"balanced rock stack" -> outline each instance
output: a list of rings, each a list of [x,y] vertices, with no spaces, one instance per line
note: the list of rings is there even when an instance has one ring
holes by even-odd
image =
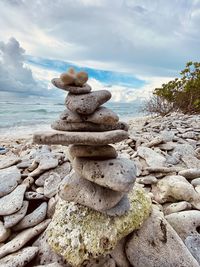
[[[60,254],[73,266],[79,266],[85,261],[108,253],[117,243],[122,238],[140,226],[144,219],[148,216],[150,208],[150,199],[139,189],[132,190],[136,177],[136,170],[133,161],[126,159],[117,157],[117,153],[114,147],[108,144],[116,143],[128,138],[128,127],[126,123],[120,122],[118,116],[111,110],[105,107],[101,106],[111,98],[111,94],[108,90],[92,91],[91,87],[87,84],[88,76],[86,72],[82,72],[76,73],[72,68],[68,72],[61,74],[60,78],[53,79],[52,82],[55,86],[68,92],[65,102],[67,109],[60,115],[60,119],[52,124],[53,131],[43,133],[39,132],[34,135],[34,142],[40,144],[54,144],[69,145],[69,155],[73,168],[73,172],[64,179],[60,188],[59,193],[60,199],[57,205],[55,215],[48,229],[49,237],[49,243],[56,252]]]

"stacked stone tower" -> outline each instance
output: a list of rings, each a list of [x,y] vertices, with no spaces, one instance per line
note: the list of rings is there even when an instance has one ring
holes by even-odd
[[[92,91],[91,87],[87,84],[88,76],[86,72],[80,72],[76,73],[72,68],[68,72],[61,74],[60,78],[56,78],[52,80],[53,85],[68,92],[65,102],[66,108],[60,116],[59,120],[55,121],[52,125],[53,130],[48,132],[43,133],[39,132],[34,135],[34,142],[40,144],[54,144],[69,145],[69,154],[73,169],[72,173],[64,179],[59,191],[59,195],[62,200],[67,206],[63,212],[67,214],[64,218],[65,229],[62,233],[63,222],[55,223],[57,225],[49,226],[58,233],[51,235],[50,245],[65,258],[69,262],[74,266],[79,266],[83,260],[99,256],[106,250],[111,249],[110,240],[116,244],[114,236],[118,239],[131,232],[135,227],[129,212],[131,205],[127,194],[133,187],[136,178],[135,167],[133,161],[119,157],[114,147],[110,145],[121,141],[128,138],[128,127],[126,123],[120,122],[118,116],[111,110],[102,105],[111,98],[111,94],[108,90]],[[87,251],[87,247],[94,243],[88,241],[90,234],[92,239],[96,238],[97,244]],[[63,242],[59,241],[62,235],[66,237],[66,248],[63,248]],[[91,230],[84,222],[83,214],[88,225],[93,219],[94,223]],[[103,214],[91,219],[92,211]],[[129,213],[127,221],[125,217],[121,220],[116,218],[125,216]],[[100,224],[100,220],[102,224],[97,232],[96,224]],[[140,216],[139,221],[146,215],[144,213]],[[55,220],[58,220],[59,216],[55,214]],[[101,237],[107,232],[107,237]],[[77,206],[72,208],[74,202]],[[94,221],[98,217],[98,222]],[[137,222],[137,227],[141,224]],[[105,239],[110,241],[105,243]],[[59,207],[63,208],[63,204]]]

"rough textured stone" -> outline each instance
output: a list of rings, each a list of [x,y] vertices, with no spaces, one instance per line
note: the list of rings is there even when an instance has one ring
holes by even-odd
[[[19,169],[15,166],[14,166],[0,170],[0,197],[4,196],[8,194],[14,190],[17,186],[21,178],[21,174]]]
[[[52,84],[58,88],[71,93],[79,95],[77,94],[85,94],[89,93],[92,89],[90,85],[86,84],[84,86],[80,86],[66,85],[62,82],[60,78],[55,78],[51,80]]]
[[[22,206],[23,202],[24,194],[26,190],[26,186],[24,185],[19,185],[18,187],[14,189],[11,193],[1,198],[0,199],[0,215],[9,215],[14,213],[18,211]]]
[[[148,185],[155,184],[159,181],[158,180],[155,176],[149,175],[147,176],[137,178],[137,181],[138,183]]]
[[[67,201],[73,201],[99,211],[106,210],[111,208],[115,206],[122,198],[124,194],[123,193],[104,188],[85,179],[78,177],[78,175],[74,173],[73,175],[68,175],[63,181],[59,192],[59,196],[63,199]]]
[[[79,132],[83,131],[86,132],[90,131],[95,132],[101,132],[115,130],[121,129],[122,130],[128,131],[128,126],[126,123],[122,122],[117,122],[116,124],[112,125],[96,124],[92,122],[83,122],[73,123],[69,123],[64,120],[57,120],[51,124],[51,128],[56,130],[63,131],[75,131]]]
[[[200,266],[200,234],[196,235],[191,235],[186,238],[184,244],[185,242],[185,244],[190,252],[197,261],[199,264]]]
[[[58,204],[52,221],[48,228],[47,232],[49,236],[49,244],[56,252],[64,257],[68,262],[74,266],[77,266],[86,260],[107,254],[114,248],[119,240],[130,233],[134,230],[139,228],[143,222],[148,217],[151,207],[151,201],[141,188],[135,188],[129,195],[129,198],[131,207],[128,213],[120,217],[114,217],[112,218],[101,213],[90,209],[81,205],[71,202],[67,202],[61,199]]]
[[[34,143],[43,144],[55,144],[66,145],[72,144],[93,145],[106,145],[112,143],[116,143],[128,138],[128,134],[126,131],[122,130],[112,130],[114,131],[100,132],[67,132],[59,131],[39,132],[35,133],[33,139]]]
[[[145,160],[149,167],[159,167],[164,166],[164,165],[166,161],[165,157],[164,157],[158,153],[151,149],[147,147],[138,147],[137,152],[139,156]]]
[[[9,237],[11,233],[10,229],[6,229],[4,225],[3,226],[3,222],[0,221],[0,243],[3,242]]]
[[[27,264],[36,256],[38,252],[38,249],[39,248],[31,246],[33,247],[27,247],[22,249],[17,252],[12,254],[5,257],[0,260],[0,267],[21,267],[28,266]]]
[[[129,211],[130,207],[130,203],[128,198],[127,195],[124,195],[122,199],[116,204],[117,205],[109,209],[104,211],[104,213],[110,216],[121,216],[125,214],[125,213]]]
[[[99,90],[101,91],[97,91],[91,92],[87,94],[74,95],[70,93],[67,96],[65,102],[65,104],[69,110],[82,114],[89,115],[87,114],[92,114],[98,107],[106,102],[111,98],[111,94],[109,91],[105,90]]]
[[[128,192],[132,188],[136,178],[136,169],[133,161],[127,159],[121,158],[106,160],[93,160],[86,158],[75,158],[72,163],[74,170],[82,176],[82,177],[102,186],[118,191],[124,192]]]
[[[196,154],[194,149],[191,145],[187,144],[177,144],[174,150],[174,152],[178,152],[180,154],[181,158],[181,159],[185,164],[188,168],[200,168],[200,160],[196,158]]]
[[[36,192],[30,191],[25,193],[25,198],[28,200],[38,200],[41,199],[39,200],[45,199],[45,196],[42,194]]]
[[[163,203],[172,201],[177,200],[184,200],[189,202],[194,206],[199,209],[200,207],[200,200],[199,195],[195,190],[191,184],[182,176],[178,175],[169,175],[171,176],[166,176],[160,180],[159,180],[157,184],[152,186],[152,192],[154,195],[155,200],[159,203]]]
[[[185,210],[189,210],[193,207],[192,206],[189,202],[185,201],[181,201],[179,202],[173,203],[169,205],[165,206],[167,207],[164,206],[164,214],[167,215],[173,213],[179,212]]]
[[[112,259],[110,255],[105,255],[107,256],[102,256],[96,259],[94,259],[90,260],[87,264],[87,262],[82,265],[85,267],[116,267],[115,261]]]
[[[70,155],[72,158],[79,157],[94,158],[99,159],[97,158],[108,159],[116,158],[117,156],[117,152],[114,147],[110,146],[111,145],[99,146],[80,145],[70,145],[69,147],[69,151]]]
[[[191,169],[189,169],[183,170],[179,172],[179,175],[184,176],[186,179],[191,180],[195,178],[196,178],[200,177],[200,167],[199,169],[195,168]]]
[[[96,109],[94,113],[89,115],[82,115],[71,111],[67,109],[60,115],[60,118],[65,121],[70,123],[87,122],[91,122],[97,124],[112,125],[116,124],[119,120],[119,117],[111,110],[105,107],[101,106],[100,107]]]
[[[170,214],[166,216],[165,217],[170,224],[175,230],[181,238],[184,241],[187,236],[194,234],[198,234],[198,229],[200,226],[200,211],[194,210],[190,210],[188,211],[183,211],[175,213]]]
[[[28,201],[23,201],[23,202],[22,206],[20,210],[10,215],[4,216],[4,224],[5,228],[10,228],[17,224],[20,221],[25,217],[28,207],[29,203]]]
[[[44,220],[46,216],[47,208],[47,203],[45,202],[44,201],[41,205],[32,212],[25,216],[14,228],[15,231],[18,231],[27,228],[29,228],[38,224]]]
[[[11,156],[1,156],[0,159],[0,169],[2,169],[7,168],[16,164],[22,161],[21,160],[21,159],[15,156],[9,155]]]
[[[55,173],[53,174],[52,174],[45,180],[44,185],[44,195],[49,198],[53,197],[58,191],[59,186],[61,181],[61,178],[59,174]]]
[[[141,228],[136,232],[132,236],[126,245],[126,253],[130,262],[132,266],[142,267],[146,266],[151,267],[160,267],[177,266],[186,267],[190,266],[194,267],[198,267],[198,263],[192,256],[187,249],[180,238],[177,234],[165,219],[162,213],[158,209],[154,207],[153,211],[150,217],[146,220]]]
[[[44,231],[50,222],[50,220],[46,220],[34,227],[29,229],[27,229],[21,232],[13,238],[13,239],[2,246],[0,248],[0,258],[1,258],[20,249],[21,248],[30,240],[34,237],[38,235],[43,231]]]
[[[117,264],[117,266],[124,267],[131,267],[130,263],[127,258],[125,251],[125,245],[127,241],[126,238],[122,238],[124,239],[120,240],[114,249],[115,250],[112,250],[110,254]]]

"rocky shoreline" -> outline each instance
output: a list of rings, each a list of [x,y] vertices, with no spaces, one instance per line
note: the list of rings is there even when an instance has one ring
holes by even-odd
[[[113,145],[119,156],[133,161],[137,167],[137,176],[136,181],[137,187],[146,191],[146,195],[152,198],[152,213],[140,229],[131,233],[127,238],[123,238],[112,252],[92,262],[88,262],[83,266],[133,266],[137,267],[150,266],[199,266],[200,262],[200,126],[200,115],[195,115],[172,114],[163,118],[159,117],[147,117],[136,119],[129,123],[129,139]],[[0,243],[0,266],[47,266],[52,267],[69,266],[61,257],[51,250],[47,242],[46,229],[50,222],[58,199],[57,190],[64,177],[71,172],[72,168],[67,152],[67,146],[54,145],[50,147],[45,145],[33,145],[31,139],[20,139],[11,143],[7,140],[1,142],[1,146],[5,146],[9,150],[4,154],[0,155],[0,182]]]

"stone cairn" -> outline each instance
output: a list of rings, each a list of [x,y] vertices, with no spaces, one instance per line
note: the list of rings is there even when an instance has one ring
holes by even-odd
[[[126,194],[132,189],[136,178],[134,163],[130,160],[123,158],[117,158],[117,152],[114,147],[108,144],[122,141],[128,137],[128,128],[127,124],[119,121],[119,117],[111,110],[101,105],[108,101],[111,97],[111,93],[107,90],[91,91],[92,89],[87,83],[88,77],[87,73],[82,71],[77,73],[71,68],[65,73],[61,74],[60,78],[54,78],[52,81],[53,85],[68,92],[65,102],[67,109],[60,115],[60,119],[54,122],[51,126],[55,131],[34,134],[34,142],[41,144],[56,144],[69,145],[69,156],[74,170],[73,174],[66,177],[59,194],[62,199],[78,203],[107,214],[111,216],[122,215],[129,210],[130,205]]]

